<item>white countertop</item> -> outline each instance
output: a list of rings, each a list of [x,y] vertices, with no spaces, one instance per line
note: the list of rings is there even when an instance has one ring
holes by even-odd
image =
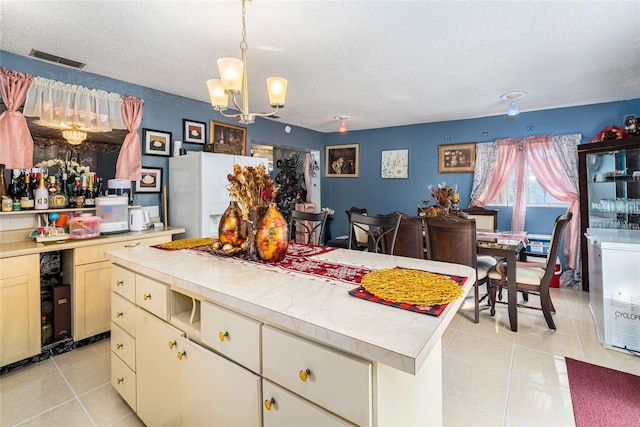
[[[640,250],[640,230],[610,229],[588,228],[586,234],[587,238],[591,237],[598,240],[603,248],[614,248],[636,250]]]
[[[300,274],[257,267],[253,264],[188,250],[168,251],[146,247],[137,247],[108,252],[105,257],[117,264],[171,285],[172,290],[190,293],[240,312],[263,322],[295,333],[340,350],[414,374],[418,371],[463,302],[463,297],[450,303],[441,316],[437,317],[411,312],[352,297],[348,293],[355,285],[315,278]],[[388,268],[398,266],[468,277],[463,288],[465,296],[472,289],[476,273],[472,268],[459,265],[340,249],[312,257],[317,260],[373,268]]]

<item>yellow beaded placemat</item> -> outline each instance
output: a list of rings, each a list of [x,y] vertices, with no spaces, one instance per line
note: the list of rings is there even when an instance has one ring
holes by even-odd
[[[181,239],[156,245],[155,247],[162,249],[172,250],[185,249],[189,249],[209,245],[213,244],[218,239],[214,238],[190,238],[186,239]]]

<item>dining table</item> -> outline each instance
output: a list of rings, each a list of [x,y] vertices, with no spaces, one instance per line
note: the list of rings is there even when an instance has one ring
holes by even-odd
[[[528,243],[526,231],[489,231],[479,230],[476,232],[477,252],[480,255],[487,255],[499,258],[504,258],[507,262],[507,294],[508,312],[511,329],[513,332],[517,332],[517,288],[516,265],[520,252],[525,248]]]

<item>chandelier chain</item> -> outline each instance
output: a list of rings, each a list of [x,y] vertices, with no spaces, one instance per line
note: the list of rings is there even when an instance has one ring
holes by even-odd
[[[243,52],[247,50],[246,33],[246,9],[245,0],[243,0],[242,3],[242,39],[240,43],[240,47]]]

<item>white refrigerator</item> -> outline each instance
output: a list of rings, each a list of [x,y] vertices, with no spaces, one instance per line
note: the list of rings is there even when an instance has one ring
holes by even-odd
[[[250,166],[256,166],[261,163],[268,167],[266,159],[205,152],[189,152],[183,156],[177,156],[169,158],[169,194],[168,198],[169,222],[172,226],[185,228],[186,232],[178,236],[179,238],[218,237],[218,227],[221,216],[229,205],[231,199],[226,188],[228,184],[227,176],[233,172],[233,165],[238,164],[243,167]]]
[[[598,338],[607,347],[619,350],[636,352],[640,352],[640,231],[636,230],[612,229],[598,229],[588,228],[585,234],[588,243],[590,308],[595,321]]]

